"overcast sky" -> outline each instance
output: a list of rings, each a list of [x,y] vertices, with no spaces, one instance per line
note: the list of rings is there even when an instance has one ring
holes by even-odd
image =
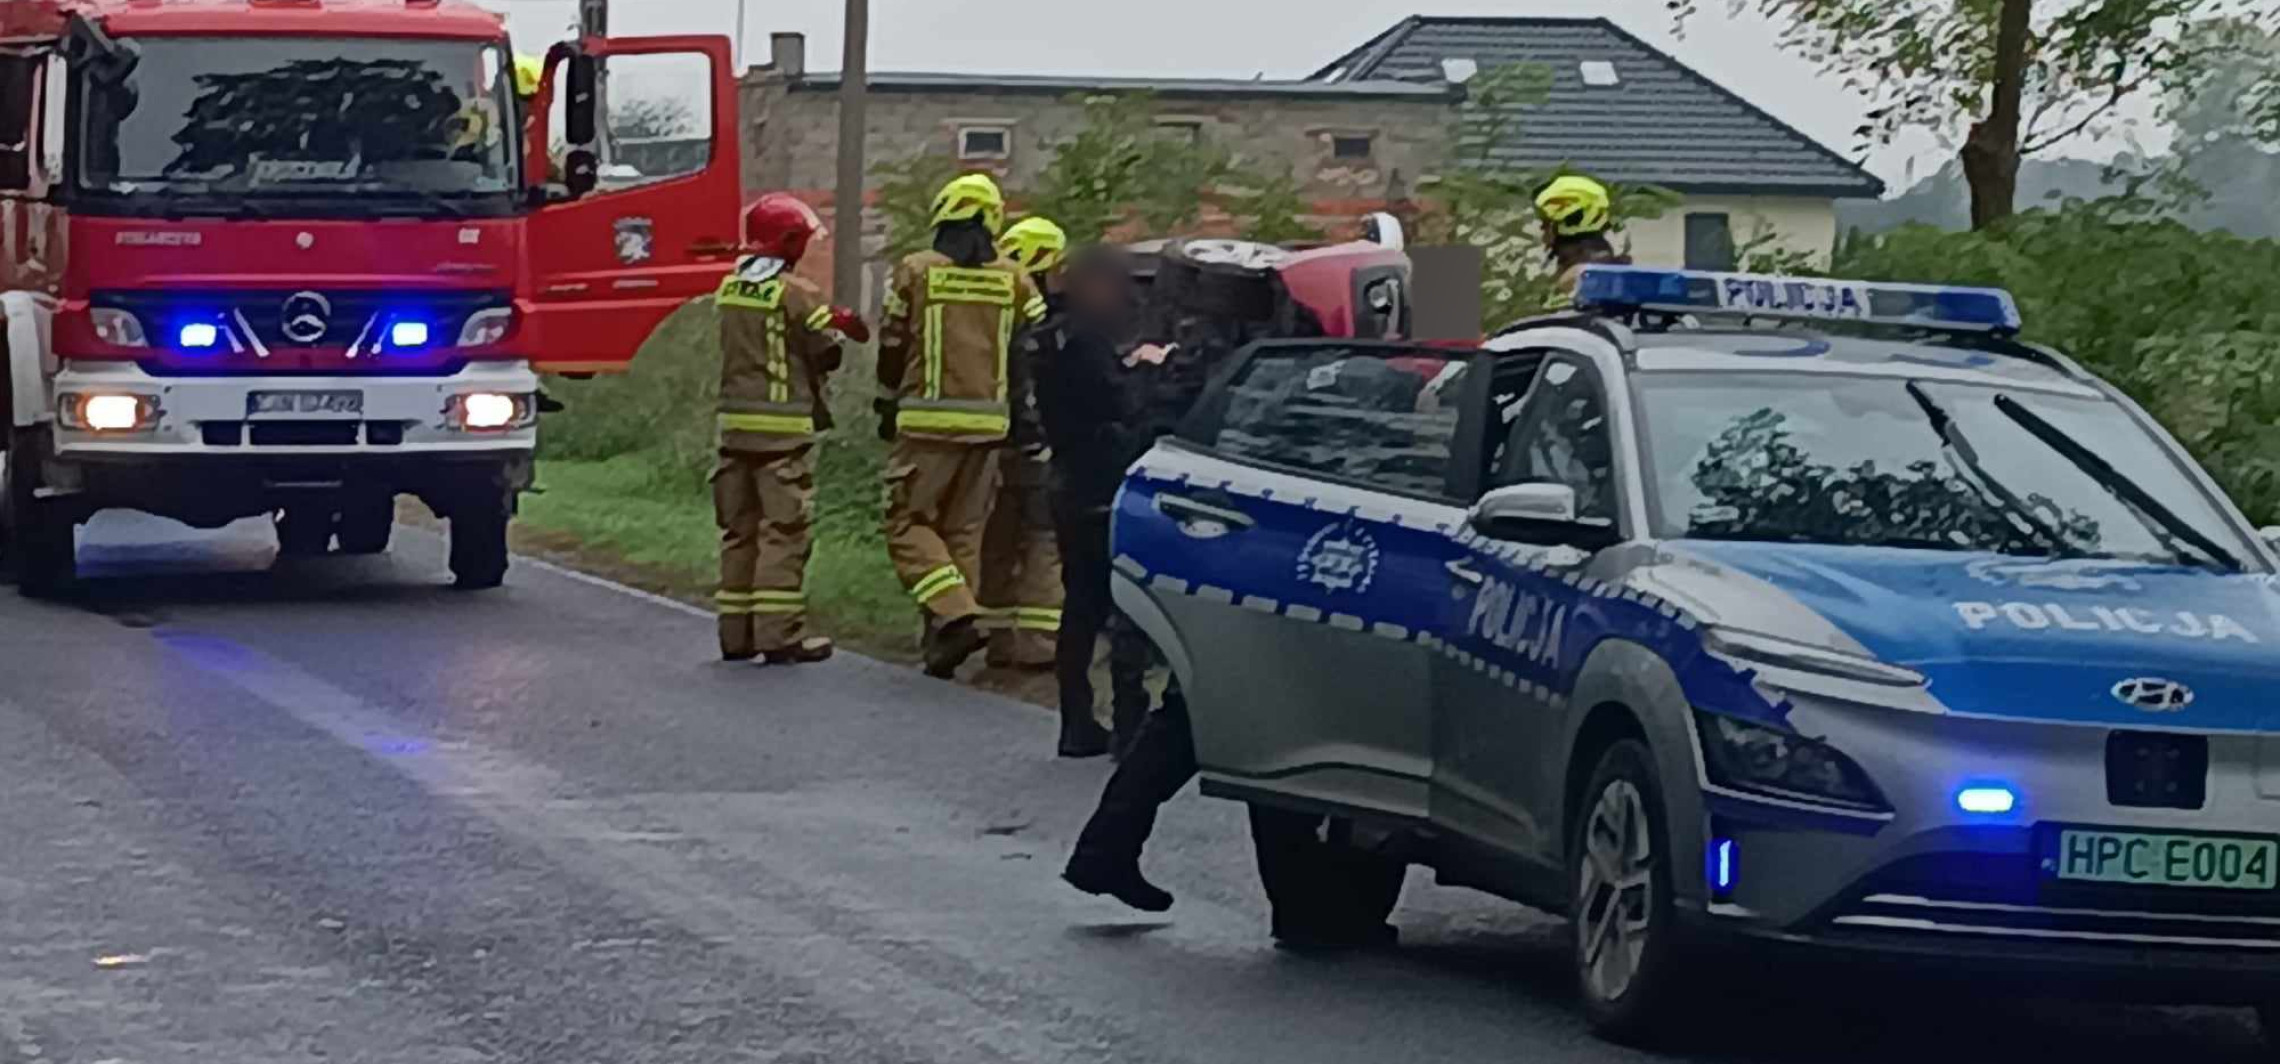
[[[1664,0],[989,0],[873,0],[870,59],[873,70],[1205,76],[1302,77],[1409,15],[1605,15],[1840,152],[1852,156],[1863,103],[1774,45],[1768,25],[1752,16],[1729,17],[1721,0],[1707,1],[1682,40],[1676,37]],[[843,0],[749,0],[746,63],[764,62],[771,32],[794,31],[808,35],[811,70],[839,68]],[[738,0],[615,0],[612,33],[735,33]],[[576,0],[476,0],[509,13],[514,40],[524,51],[568,35],[576,20]],[[1898,191],[1943,164],[1950,154],[1927,135],[1870,154],[1869,167]],[[2071,144],[2069,154],[2105,157],[2123,144]]]

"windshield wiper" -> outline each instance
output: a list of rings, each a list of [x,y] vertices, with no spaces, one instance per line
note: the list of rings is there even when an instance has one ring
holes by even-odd
[[[437,192],[382,182],[372,182],[346,186],[341,191],[363,196],[403,197],[451,218],[466,218],[470,214],[465,205]]]
[[[1906,390],[1926,415],[1942,442],[1959,474],[1977,490],[2025,523],[2030,531],[2043,539],[2054,554],[2074,553],[2073,548],[2058,529],[2046,521],[2022,498],[1986,470],[1969,438],[1963,434],[1950,413],[1933,398],[1920,382],[1912,380],[1906,384]]]
[[[2149,528],[2166,541],[2181,541],[2200,551],[2221,568],[2237,572],[2243,569],[2240,559],[2176,513],[2075,438],[2006,394],[1998,394],[1993,401],[1999,411],[2057,452],[2148,522]]]

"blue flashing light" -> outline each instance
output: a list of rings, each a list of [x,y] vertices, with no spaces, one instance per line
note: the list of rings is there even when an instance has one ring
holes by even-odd
[[[2016,333],[2024,325],[2015,300],[2006,290],[1643,268],[1592,264],[1582,274],[1575,303],[1580,310],[1654,312],[1856,322],[1961,332]]]
[[[416,348],[425,347],[431,339],[431,331],[428,322],[415,320],[401,320],[393,323],[389,329],[389,343],[392,348]]]
[[[2014,811],[2018,803],[2018,795],[2010,787],[1989,785],[1974,785],[1959,790],[1956,796],[1956,804],[1963,812],[1976,815],[2005,815]]]
[[[1730,892],[1735,884],[1737,847],[1736,841],[1729,838],[1719,838],[1712,841],[1708,866],[1708,877],[1714,892],[1722,895]]]
[[[179,346],[187,350],[202,350],[215,348],[219,345],[221,338],[220,328],[217,324],[210,322],[188,322],[180,326],[177,337]]]

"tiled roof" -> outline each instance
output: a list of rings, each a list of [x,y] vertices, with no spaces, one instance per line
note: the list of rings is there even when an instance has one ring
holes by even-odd
[[[1650,182],[1682,191],[1854,197],[1880,197],[1884,183],[1851,161],[1603,18],[1412,17],[1326,67],[1313,78],[1324,83],[1394,80],[1437,83],[1444,79],[1443,60],[1471,60],[1483,72],[1518,62],[1544,63],[1554,75],[1548,100],[1517,110],[1513,131],[1491,149],[1493,159],[1515,169],[1542,170],[1566,164],[1617,182]],[[1616,84],[1587,84],[1583,67],[1588,62],[1612,63]]]
[[[1370,79],[1253,80],[906,72],[872,72],[866,80],[870,90],[880,92],[970,91],[1063,94],[1074,92],[1152,92],[1162,97],[1201,96],[1258,96],[1330,98],[1395,98],[1427,101],[1453,99],[1456,90],[1438,78],[1428,82]],[[836,71],[802,76],[792,87],[797,90],[836,90],[842,80]]]

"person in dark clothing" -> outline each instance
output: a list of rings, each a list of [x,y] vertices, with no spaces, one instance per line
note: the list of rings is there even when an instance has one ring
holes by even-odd
[[[1130,327],[1134,299],[1128,261],[1114,248],[1094,247],[1078,251],[1065,267],[1062,281],[1065,312],[1042,342],[1052,348],[1036,358],[1037,409],[1051,453],[1051,504],[1061,556],[1064,599],[1055,660],[1062,717],[1059,752],[1063,757],[1093,757],[1121,749],[1137,731],[1148,706],[1144,681],[1148,650],[1142,644],[1136,661],[1129,639],[1119,639],[1113,657],[1115,735],[1103,730],[1094,715],[1094,695],[1090,672],[1097,642],[1115,612],[1110,596],[1110,511],[1127,467],[1148,445],[1120,346]]]

